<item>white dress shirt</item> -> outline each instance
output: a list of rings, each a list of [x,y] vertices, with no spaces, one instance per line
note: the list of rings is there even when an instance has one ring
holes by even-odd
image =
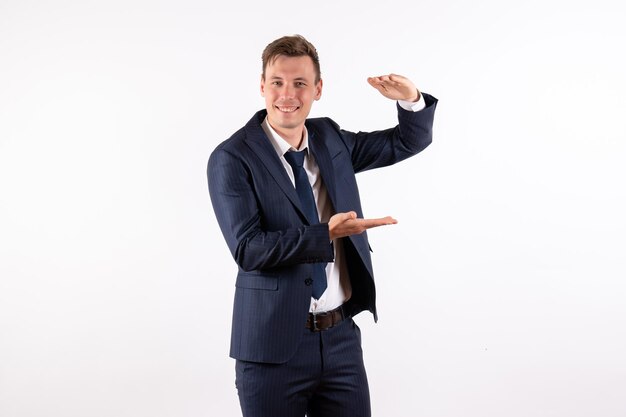
[[[304,126],[303,139],[299,149],[295,149],[281,137],[270,125],[266,117],[261,126],[272,144],[295,188],[295,181],[293,171],[291,167],[284,157],[285,153],[289,151],[307,151],[303,166],[306,172],[311,185],[318,212],[320,223],[327,223],[334,212],[327,191],[320,174],[318,166],[313,155],[308,150],[308,131]],[[338,241],[334,241],[334,262],[329,262],[326,267],[327,287],[325,291],[319,299],[311,298],[310,312],[317,313],[328,311],[340,306],[351,297],[352,290],[343,252],[343,246]],[[397,101],[401,107],[409,111],[418,111],[425,108],[425,102],[421,93],[418,102],[410,102],[402,100]]]

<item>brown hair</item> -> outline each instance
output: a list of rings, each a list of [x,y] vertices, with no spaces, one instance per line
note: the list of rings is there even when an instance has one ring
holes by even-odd
[[[316,84],[321,78],[321,74],[318,54],[315,47],[301,35],[294,35],[292,36],[285,36],[275,40],[266,46],[262,54],[262,76],[265,80],[265,70],[268,64],[272,63],[281,55],[291,57],[308,56],[312,59],[316,73]]]

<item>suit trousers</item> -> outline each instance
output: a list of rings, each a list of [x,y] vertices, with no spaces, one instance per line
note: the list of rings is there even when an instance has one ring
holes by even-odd
[[[303,327],[303,337],[295,355],[284,364],[271,364],[236,360],[236,383],[243,417],[305,417],[313,417],[371,417],[369,390],[362,354],[360,330],[351,318],[347,318],[335,326],[322,332],[313,332]]]

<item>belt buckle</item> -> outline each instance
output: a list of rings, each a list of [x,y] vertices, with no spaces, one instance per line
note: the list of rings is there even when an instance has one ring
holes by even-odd
[[[312,313],[312,326],[311,330],[314,332],[318,332],[322,330],[317,326],[317,315],[316,313]]]
[[[321,316],[325,317],[328,316],[328,311],[324,311],[323,313],[310,313],[313,317],[313,321],[311,329],[311,331],[316,332],[323,332],[324,330],[328,330],[328,326],[324,329],[317,327],[317,316]]]

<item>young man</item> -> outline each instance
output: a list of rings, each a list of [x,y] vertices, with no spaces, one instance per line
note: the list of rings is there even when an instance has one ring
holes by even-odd
[[[317,52],[302,36],[288,36],[272,41],[262,54],[263,70],[260,89],[267,108],[256,113],[247,124],[214,150],[208,164],[209,189],[215,214],[228,246],[239,268],[236,283],[230,355],[236,359],[236,384],[244,417],[313,417],[370,416],[369,391],[362,356],[359,330],[351,317],[367,309],[376,317],[375,288],[366,229],[395,223],[394,218],[363,219],[355,173],[396,163],[418,153],[430,144],[436,99],[418,91],[411,81],[399,75],[372,76],[367,81],[384,96],[397,102],[399,124],[395,128],[371,133],[353,133],[342,130],[329,118],[307,119],[313,102],[320,99],[323,87]]]

